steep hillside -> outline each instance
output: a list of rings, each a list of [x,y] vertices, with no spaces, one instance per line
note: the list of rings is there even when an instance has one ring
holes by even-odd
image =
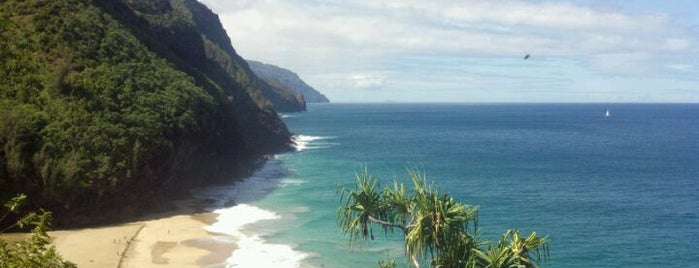
[[[260,86],[263,96],[269,100],[275,110],[279,112],[301,112],[306,110],[306,102],[303,94],[295,91],[281,84],[276,80],[268,79],[263,79]]]
[[[256,75],[272,84],[279,84],[303,95],[306,101],[310,103],[327,103],[329,101],[324,95],[313,88],[306,83],[295,73],[289,70],[277,66],[256,61],[248,60],[251,69]]]
[[[0,196],[3,200],[19,191],[28,194],[34,205],[54,210],[62,220],[107,208],[135,206],[144,202],[129,202],[152,196],[166,189],[171,190],[227,176],[265,154],[288,149],[290,134],[264,95],[264,82],[253,75],[245,61],[236,54],[216,15],[195,0],[60,0],[6,0],[0,6],[0,76],[5,80],[0,85]]]
[[[221,24],[217,15],[204,5],[194,0],[124,0],[123,2],[117,1],[94,1],[121,22],[140,34],[140,38],[154,51],[164,57],[179,64],[180,69],[196,77],[201,76],[203,71],[207,80],[213,80],[217,85],[225,87],[240,86],[251,96],[259,106],[281,112],[296,112],[305,110],[305,100],[287,89],[271,86],[261,79],[257,78],[248,66],[246,61],[236,53],[227,34]],[[203,85],[208,81],[200,81]]]

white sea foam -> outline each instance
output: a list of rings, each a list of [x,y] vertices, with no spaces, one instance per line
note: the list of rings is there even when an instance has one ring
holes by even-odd
[[[214,233],[225,234],[234,238],[238,247],[226,261],[226,267],[285,267],[292,268],[301,267],[301,261],[309,255],[295,250],[289,245],[268,243],[258,234],[248,234],[244,232],[245,226],[265,220],[277,220],[281,219],[280,215],[274,212],[262,209],[253,205],[245,204],[240,204],[232,207],[214,210],[218,215],[217,222],[210,226],[205,227],[205,230]]]
[[[273,221],[282,219],[278,213],[255,206],[254,202],[265,196],[278,187],[287,183],[302,183],[302,180],[284,179],[289,175],[279,160],[273,159],[268,161],[261,169],[248,178],[233,185],[209,187],[193,191],[193,195],[200,199],[209,200],[213,203],[208,209],[218,214],[216,223],[203,228],[207,231],[228,236],[239,246],[226,261],[226,267],[287,267],[292,268],[301,267],[301,261],[309,256],[309,254],[295,250],[292,245],[268,243],[262,236],[272,234],[269,230],[260,231],[254,230],[246,230],[246,226],[251,226],[262,221]]]
[[[232,207],[214,210],[213,212],[219,214],[217,218],[217,222],[204,228],[207,231],[215,233],[224,234],[239,238],[246,237],[241,231],[245,225],[255,223],[264,220],[269,220],[280,219],[279,215],[273,212],[254,206],[246,204],[240,204]]]
[[[320,136],[300,135],[296,135],[292,137],[292,141],[294,142],[296,150],[301,151],[311,149],[319,149],[328,148],[334,146],[339,144],[328,140],[336,139],[333,137]]]
[[[285,186],[292,185],[296,186],[297,185],[301,185],[307,183],[307,181],[299,179],[285,178],[280,181],[280,184],[283,188]]]
[[[291,118],[297,116],[293,114],[285,114],[281,113],[279,114],[280,118]]]
[[[267,243],[258,236],[250,236],[238,241],[239,248],[235,250],[231,256],[226,261],[228,267],[271,267],[294,268],[301,267],[301,261],[309,256],[307,254],[297,252],[290,245],[276,244],[271,244]]]

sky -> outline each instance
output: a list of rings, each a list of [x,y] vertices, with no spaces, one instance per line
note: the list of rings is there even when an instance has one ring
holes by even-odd
[[[515,1],[425,0],[199,0],[218,14],[236,50],[243,58],[265,62],[292,70],[311,86],[323,93],[333,102],[587,102],[612,103],[641,102],[699,102],[699,1],[689,0],[660,1],[618,0]]]

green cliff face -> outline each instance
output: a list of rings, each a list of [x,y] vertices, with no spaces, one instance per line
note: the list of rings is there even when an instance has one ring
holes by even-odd
[[[132,0],[127,2],[128,8],[134,10],[133,14],[145,20],[149,23],[150,34],[157,37],[156,43],[164,44],[179,58],[192,65],[199,70],[204,70],[218,84],[227,85],[239,83],[259,106],[281,112],[297,112],[305,110],[305,101],[302,96],[286,88],[269,84],[255,76],[244,59],[237,55],[217,15],[204,5],[195,0]],[[122,21],[128,23],[134,21],[122,16]],[[119,5],[105,3],[100,5],[114,7]],[[153,13],[152,9],[161,10]],[[229,81],[232,77],[236,81]],[[201,61],[206,58],[206,62]]]
[[[296,92],[284,85],[280,84],[277,80],[271,79],[263,79],[261,86],[263,96],[271,102],[274,109],[279,112],[300,112],[306,110],[306,102],[303,94]]]
[[[289,70],[277,66],[256,61],[248,60],[248,63],[253,72],[259,77],[266,80],[271,84],[277,84],[290,89],[303,95],[307,103],[326,103],[330,101],[321,93],[306,83],[295,73]]]
[[[131,200],[153,195],[161,189],[177,188],[229,174],[241,163],[288,148],[290,135],[262,90],[267,84],[254,76],[243,59],[236,54],[216,15],[195,0],[35,0],[31,1],[7,0],[0,4],[0,107],[0,197],[6,198],[18,192],[27,193],[35,205],[56,211],[59,217],[127,203]]]

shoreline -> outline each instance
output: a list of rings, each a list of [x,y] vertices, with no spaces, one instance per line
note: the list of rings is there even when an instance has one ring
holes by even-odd
[[[229,214],[227,210],[240,205],[237,201],[245,203],[266,195],[270,188],[276,188],[278,171],[275,166],[269,170],[267,164],[275,157],[265,156],[249,166],[244,175],[239,173],[227,183],[213,183],[206,185],[201,185],[196,189],[206,189],[212,187],[213,192],[184,192],[166,197],[148,199],[145,204],[148,209],[137,214],[128,213],[120,215],[119,211],[102,211],[110,218],[122,218],[109,224],[95,225],[79,228],[57,229],[48,233],[59,255],[80,267],[225,267],[230,258],[240,249],[240,239],[249,239],[240,232],[246,223],[230,225],[224,220],[225,230],[219,230],[213,227],[219,223],[221,214]],[[265,180],[272,178],[263,188],[250,191],[249,187],[259,187],[260,172],[265,173],[271,172],[272,177],[261,175]],[[27,234],[3,234],[3,238],[10,236],[20,239]],[[254,184],[244,183],[253,178]],[[242,188],[245,194],[239,195]]]
[[[186,174],[181,177],[177,184],[172,182],[166,182],[154,190],[146,192],[139,196],[127,195],[122,198],[116,198],[112,204],[65,211],[60,209],[52,210],[54,217],[52,222],[56,230],[76,230],[124,224],[143,220],[159,214],[174,215],[178,208],[171,203],[194,198],[188,190],[195,188],[202,188],[219,185],[235,184],[248,178],[262,167],[275,155],[271,153],[251,156],[245,159],[237,159],[235,163],[227,162],[218,162],[196,173],[198,175]],[[204,206],[196,208],[199,212]],[[280,149],[278,153],[283,153],[284,149]],[[223,159],[219,161],[227,161]]]
[[[177,209],[166,213],[156,213],[146,216],[141,220],[117,225],[82,229],[53,231],[49,232],[54,245],[59,253],[64,259],[74,263],[80,267],[193,267],[224,265],[226,260],[238,246],[231,237],[206,231],[204,227],[215,222],[218,214],[211,212],[203,212],[201,200],[190,198],[171,202]]]

